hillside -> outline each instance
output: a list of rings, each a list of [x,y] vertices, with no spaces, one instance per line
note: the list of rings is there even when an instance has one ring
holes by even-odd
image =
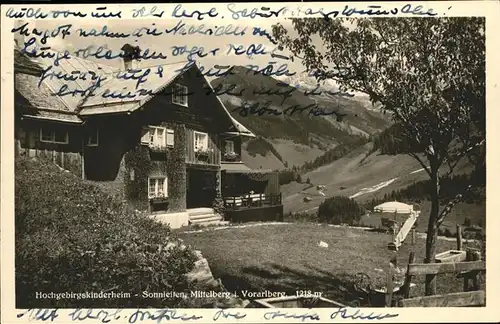
[[[383,155],[378,151],[372,152],[373,143],[369,143],[352,151],[345,156],[329,164],[302,174],[303,181],[309,178],[314,187],[305,184],[299,184],[295,182],[282,186],[283,197],[286,212],[315,212],[320,203],[327,197],[337,195],[347,196],[361,202],[383,198],[385,193],[404,188],[418,181],[427,180],[428,176],[417,161],[407,155]],[[459,167],[456,174],[470,171],[470,165],[464,162]],[[325,185],[324,196],[320,195],[316,189],[316,185]],[[302,201],[306,195],[313,200],[307,202]]]
[[[354,141],[359,137],[365,137],[378,132],[388,127],[390,123],[379,111],[375,109],[364,99],[343,97],[331,94],[306,95],[301,88],[294,85],[291,86],[272,77],[261,74],[257,74],[246,68],[237,66],[232,69],[232,74],[212,80],[212,85],[228,108],[232,116],[276,148],[281,157],[273,156],[274,154],[263,155],[245,154],[250,152],[243,152],[244,161],[252,166],[268,165],[274,168],[285,168],[275,160],[285,161],[290,165],[300,165],[317,157],[327,150],[340,144]],[[315,116],[311,112],[319,110],[330,112],[335,111],[339,114],[321,115]]]

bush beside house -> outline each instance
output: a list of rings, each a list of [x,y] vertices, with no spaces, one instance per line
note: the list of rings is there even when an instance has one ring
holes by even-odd
[[[325,201],[320,204],[318,211],[318,217],[319,221],[331,224],[344,224],[353,225],[357,223],[365,212],[364,208],[355,201],[347,197],[341,196],[335,196],[325,200]]]
[[[51,163],[38,159],[19,157],[16,161],[15,196],[16,264],[16,304],[17,308],[50,307],[188,307],[182,299],[167,298],[142,299],[142,292],[189,291],[189,283],[184,275],[192,270],[196,259],[195,254],[179,240],[173,236],[169,228],[154,221],[142,214],[130,210],[120,202],[98,189],[95,185],[89,184]],[[102,291],[131,293],[131,298],[115,299],[36,299],[35,292],[98,292]]]

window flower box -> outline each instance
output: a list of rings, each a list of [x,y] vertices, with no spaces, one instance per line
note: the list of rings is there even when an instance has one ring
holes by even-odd
[[[169,202],[169,201],[168,197],[150,197],[150,203],[154,205],[160,204],[164,204]]]
[[[213,154],[213,149],[209,148],[203,149],[205,148],[195,149],[195,154],[198,156],[204,156],[208,157],[212,152]]]
[[[226,152],[224,155],[224,159],[228,161],[234,161],[239,160],[239,156],[236,152],[232,151],[233,152]]]
[[[199,154],[208,154],[213,152],[213,149],[211,148],[199,148],[195,149],[195,152]]]
[[[167,151],[169,147],[167,146],[151,145],[149,145],[150,150],[154,152],[165,152]]]

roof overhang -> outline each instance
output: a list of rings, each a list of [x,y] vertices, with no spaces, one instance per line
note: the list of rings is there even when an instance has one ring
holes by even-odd
[[[268,169],[252,169],[247,166],[242,162],[238,162],[240,163],[221,163],[221,171],[223,171],[227,173],[240,173],[238,174],[247,173],[271,173],[275,171]]]
[[[49,121],[54,122],[67,123],[71,124],[80,125],[84,124],[84,121],[80,120],[72,120],[54,117],[50,117],[33,115],[27,115],[25,114],[20,117],[23,119],[28,118],[26,119],[31,119]]]

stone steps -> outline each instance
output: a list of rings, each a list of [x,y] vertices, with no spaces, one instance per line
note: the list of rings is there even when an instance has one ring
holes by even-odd
[[[189,217],[189,222],[191,226],[196,224],[202,226],[215,225],[219,225],[223,220],[222,216],[216,214],[212,208],[197,208],[193,209],[189,209],[187,210]]]

